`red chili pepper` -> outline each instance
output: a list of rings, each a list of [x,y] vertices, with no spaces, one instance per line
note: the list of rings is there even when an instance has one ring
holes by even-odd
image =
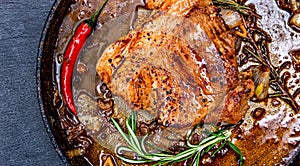
[[[72,80],[73,72],[75,64],[80,52],[86,41],[92,32],[96,24],[98,18],[100,14],[108,0],[104,0],[102,4],[90,19],[83,21],[77,28],[72,38],[69,43],[65,52],[61,70],[61,87],[62,93],[65,103],[70,110],[72,112],[76,115],[77,113],[73,98],[72,89]]]

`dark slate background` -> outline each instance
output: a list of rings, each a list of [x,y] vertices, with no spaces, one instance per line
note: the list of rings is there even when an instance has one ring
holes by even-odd
[[[54,149],[49,139],[40,114],[37,96],[36,85],[36,60],[39,41],[43,27],[54,0],[0,0],[0,165],[6,166],[15,165],[42,165],[61,166],[63,163]]]

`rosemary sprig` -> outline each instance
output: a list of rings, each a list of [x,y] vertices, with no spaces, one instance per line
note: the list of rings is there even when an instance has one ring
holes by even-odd
[[[233,0],[212,0],[213,4],[219,6],[223,8],[227,8],[238,11],[238,12],[242,14],[241,16],[243,23],[244,29],[246,30],[246,34],[243,38],[250,44],[252,48],[250,49],[247,47],[243,47],[243,50],[252,56],[257,60],[258,60],[260,64],[269,68],[270,68],[270,74],[271,78],[269,86],[270,87],[276,92],[273,94],[269,94],[269,97],[278,97],[285,101],[286,103],[290,105],[293,110],[298,113],[300,109],[298,104],[296,103],[294,99],[294,95],[290,94],[286,87],[285,82],[280,76],[279,72],[278,72],[269,59],[269,56],[264,54],[262,50],[263,48],[258,45],[254,38],[251,34],[256,32],[265,37],[266,34],[260,30],[256,28],[248,27],[245,18],[253,16],[260,18],[262,17],[260,16],[253,11],[252,11],[250,7],[240,4]],[[275,84],[271,85],[271,82]],[[267,53],[268,55],[268,50]]]
[[[242,5],[238,3],[233,0],[214,0],[212,1],[214,5],[220,6],[224,8],[227,8],[238,11],[239,12],[242,14],[247,15],[254,15],[260,17],[260,16],[253,12],[250,7]]]
[[[200,159],[203,154],[209,152],[216,144],[221,143],[223,144],[212,154],[215,155],[226,143],[240,156],[239,163],[241,166],[243,161],[243,156],[241,151],[231,142],[230,143],[231,130],[217,130],[217,132],[211,132],[210,136],[202,140],[199,144],[195,145],[189,143],[191,137],[188,137],[186,150],[176,154],[170,154],[161,150],[157,153],[152,153],[147,150],[146,146],[150,143],[146,142],[147,134],[139,139],[136,133],[136,116],[133,112],[126,120],[126,126],[128,134],[125,133],[120,125],[112,118],[111,121],[127,143],[127,146],[119,146],[116,153],[119,158],[125,162],[132,164],[154,163],[154,165],[158,166],[180,162],[188,159],[193,157],[192,164],[196,166],[199,166]],[[124,156],[120,154],[122,152],[128,152],[133,154],[138,157],[135,158],[131,158]],[[156,147],[154,146],[150,146],[151,148]]]
[[[282,99],[288,103],[292,108],[294,111],[299,112],[299,106],[295,101],[293,98],[293,97],[288,91],[286,88],[285,81],[283,80],[282,79],[277,71],[269,59],[269,56],[264,54],[258,45],[254,38],[251,34],[251,28],[248,27],[246,23],[245,18],[242,16],[243,23],[247,30],[247,38],[248,42],[250,42],[253,48],[251,48],[255,51],[250,50],[250,49],[246,47],[242,48],[251,55],[261,63],[261,64],[270,68],[270,73],[272,81],[275,85],[276,87],[274,90],[278,92],[275,92],[276,96]],[[274,95],[270,94],[268,95],[274,97]],[[270,86],[271,88],[273,87],[271,86]],[[260,33],[263,34],[265,33]],[[282,95],[277,95],[280,94]]]

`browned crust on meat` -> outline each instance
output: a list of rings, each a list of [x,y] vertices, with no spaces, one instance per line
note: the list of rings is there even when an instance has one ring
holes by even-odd
[[[244,72],[245,73],[241,73],[242,78],[243,77],[235,88],[229,92],[224,100],[222,105],[221,105],[205,117],[205,122],[215,122],[213,123],[225,122],[233,124],[237,124],[244,116],[248,108],[248,99],[252,97],[254,94],[254,83],[252,80],[252,75],[253,74]]]
[[[161,31],[151,31],[151,25],[150,30],[146,29],[140,29],[137,31],[133,31],[108,47],[98,62],[96,70],[102,81],[107,84],[110,90],[117,95],[121,95],[133,109],[142,109],[149,110],[154,108],[154,104],[151,100],[151,96],[153,89],[153,85],[155,82],[165,95],[162,97],[160,105],[156,112],[158,120],[161,124],[167,126],[171,124],[177,127],[189,126],[198,123],[211,111],[210,104],[204,96],[213,94],[211,86],[210,77],[205,65],[198,65],[192,57],[196,58],[196,60],[201,61],[201,56],[194,50],[198,48],[192,48],[183,40],[169,33]],[[216,121],[221,118],[231,123],[235,123],[244,116],[244,111],[239,110],[247,105],[247,100],[253,93],[253,81],[245,78],[243,82],[239,82],[238,75],[237,62],[235,52],[235,36],[225,24],[222,18],[218,15],[219,9],[211,5],[211,0],[190,0],[184,1],[172,0],[168,1],[164,0],[148,0],[146,6],[150,9],[158,9],[165,12],[185,17],[195,24],[199,25],[216,47],[223,64],[226,79],[224,83],[224,89],[228,94],[224,100],[225,106],[217,108],[214,116],[209,116],[210,121]],[[190,77],[195,80],[199,89],[195,94],[200,105],[195,114],[189,114],[181,101],[183,92],[182,87],[179,82],[170,72],[158,67],[152,66],[143,67],[133,75],[127,83],[127,92],[117,90],[116,85],[112,84],[113,74],[120,66],[128,56],[137,51],[149,47],[164,48],[171,51],[180,57],[186,65],[193,69],[193,73],[187,74],[186,78]],[[177,65],[184,71],[186,66]],[[184,75],[189,72],[183,72]]]
[[[176,15],[184,16],[192,19],[192,22],[200,23],[201,27],[206,33],[213,42],[221,55],[221,57],[224,62],[224,66],[226,71],[227,81],[228,87],[227,85],[228,90],[233,89],[236,85],[238,81],[237,77],[238,75],[237,65],[237,61],[235,53],[235,40],[236,42],[235,36],[228,28],[221,17],[218,14],[220,9],[214,6],[213,7],[211,0],[148,0],[146,3],[146,7],[150,9],[157,9],[165,11],[169,13],[176,13]]]
[[[166,101],[159,110],[158,115],[158,119],[160,124],[167,125],[173,121],[177,121],[180,113],[180,100],[182,93],[181,89],[180,89],[177,81],[175,81],[171,74],[163,69],[159,69],[153,66],[149,66],[151,67],[144,68],[139,71],[129,83],[128,91],[129,95],[129,99],[136,108],[146,110],[150,108],[151,103],[150,98],[150,94],[153,89],[152,85],[155,81],[157,83],[157,87],[161,87],[165,92],[166,97]]]
[[[193,19],[193,22],[205,22],[205,24],[200,24],[201,27],[206,33],[213,42],[215,45],[218,51],[219,51],[220,57],[224,63],[224,67],[226,71],[227,90],[233,89],[236,85],[238,82],[238,76],[237,61],[235,53],[235,44],[236,38],[226,26],[222,18],[217,15],[219,9],[214,6],[206,6],[196,9],[194,9],[194,12],[191,12],[191,16],[189,18]]]
[[[114,69],[118,67],[122,63],[122,59],[126,58],[125,56],[138,49],[139,48],[147,46],[160,47],[165,47],[178,55],[191,65],[190,69],[194,67],[194,73],[196,81],[206,95],[211,93],[209,89],[206,88],[210,86],[210,83],[200,75],[201,73],[201,70],[206,68],[205,65],[197,65],[191,57],[196,57],[196,61],[201,61],[201,57],[188,46],[185,42],[180,39],[173,36],[168,35],[168,36],[161,33],[146,31],[138,32],[134,31],[129,35],[122,38],[108,48],[102,57],[105,57],[99,59],[96,70],[102,81],[106,83],[110,89],[111,88],[110,84],[111,82],[112,76]],[[201,74],[209,75],[207,72]]]
[[[196,57],[196,61],[201,61],[201,57],[196,53],[182,40],[173,36],[166,35],[162,32],[156,32],[146,31],[138,32],[134,31],[129,35],[119,40],[114,44],[110,46],[102,57],[98,62],[96,70],[102,81],[117,95],[123,96],[126,101],[130,104],[132,109],[143,109],[151,111],[152,106],[150,100],[150,94],[153,89],[152,85],[154,81],[165,93],[164,101],[157,112],[158,120],[162,125],[177,124],[187,122],[183,125],[188,126],[198,123],[208,112],[208,106],[207,102],[202,103],[203,95],[200,95],[200,93],[208,95],[212,93],[208,88],[211,83],[202,77],[203,74],[208,76],[208,73],[203,73],[203,69],[205,69],[205,65],[196,64],[192,57]],[[127,95],[115,89],[116,87],[111,83],[113,75],[113,71],[122,64],[122,59],[126,59],[131,53],[144,47],[150,47],[148,46],[165,48],[173,52],[177,55],[193,70],[192,77],[190,79],[195,81],[200,90],[197,95],[201,106],[194,118],[187,115],[184,117],[185,108],[183,108],[181,100],[182,93],[178,83],[179,80],[174,79],[168,71],[151,66],[140,69],[140,71],[136,73],[134,77],[130,79],[127,91]],[[186,70],[186,66],[177,65],[182,71]],[[185,75],[186,78],[191,76]],[[186,72],[182,72],[183,76]]]
[[[153,10],[156,9],[168,12],[169,13],[174,13],[179,16],[183,16],[187,15],[190,11],[192,9],[196,7],[197,6],[203,6],[212,5],[212,4],[211,0],[146,0],[146,7]]]

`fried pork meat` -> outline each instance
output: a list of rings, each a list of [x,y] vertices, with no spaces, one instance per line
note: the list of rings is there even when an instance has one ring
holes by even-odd
[[[212,5],[211,1],[204,0],[194,0],[182,1],[150,0],[146,2],[146,7],[155,11],[148,20],[141,26],[129,32],[128,34],[112,44],[107,48],[99,59],[96,67],[97,73],[102,81],[107,84],[112,93],[124,99],[131,109],[136,110],[146,110],[155,115],[159,123],[164,126],[181,127],[187,127],[198,123],[207,116],[209,120],[216,119],[208,113],[215,111],[220,112],[224,111],[226,115],[222,114],[219,115],[235,118],[216,118],[220,121],[226,121],[230,123],[235,123],[242,118],[243,114],[240,110],[244,110],[247,105],[247,100],[253,91],[253,82],[249,79],[239,79],[236,56],[235,45],[236,39],[234,35],[219,15],[219,9]],[[247,81],[247,85],[241,83]],[[233,100],[237,98],[240,100]]]

